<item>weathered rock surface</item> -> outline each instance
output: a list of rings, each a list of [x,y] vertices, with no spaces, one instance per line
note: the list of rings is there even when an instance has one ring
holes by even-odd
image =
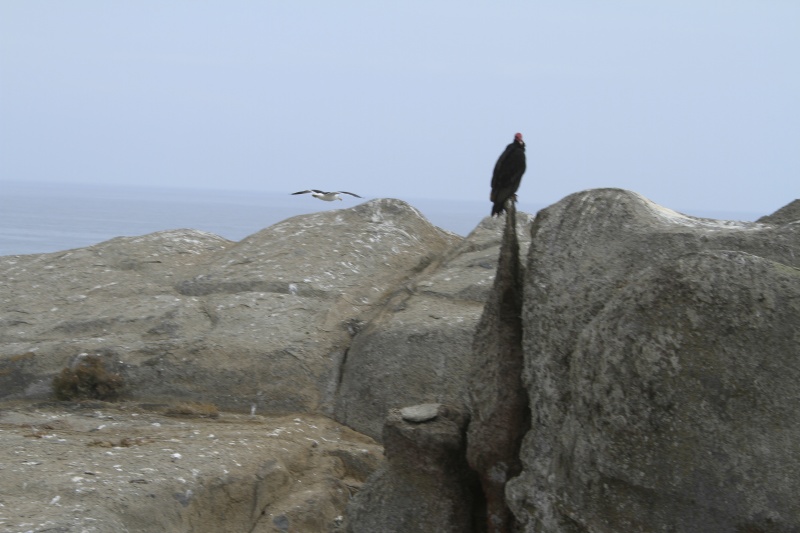
[[[472,367],[472,345],[475,329],[493,285],[498,261],[504,218],[486,217],[469,236],[397,291],[379,313],[355,337],[347,355],[336,402],[335,419],[379,440],[385,417],[390,409],[425,403],[465,404],[468,378]],[[530,239],[528,229],[533,217],[524,213],[517,213],[517,231],[521,249],[526,252]]]
[[[349,503],[344,530],[351,533],[371,532],[392,533],[438,532],[447,533],[469,533],[473,531],[483,531],[483,505],[478,479],[466,463],[465,456],[467,415],[461,409],[439,404],[436,417],[420,423],[405,420],[400,409],[391,409],[386,419],[383,437],[386,460],[359,493]]]
[[[426,358],[435,362],[445,356],[453,359],[460,370],[454,377],[459,379],[455,393],[445,387],[433,388],[468,406],[471,421],[457,409],[433,402],[390,410],[383,431],[387,462],[348,508],[349,531],[452,531],[462,533],[489,531],[510,532],[516,523],[505,501],[504,492],[506,481],[520,472],[519,447],[529,423],[527,395],[521,380],[523,364],[521,315],[522,283],[519,240],[515,209],[510,205],[507,216],[484,222],[482,229],[504,225],[501,245],[491,247],[497,266],[487,304],[482,310],[476,331],[466,334],[475,340],[468,353],[432,351]],[[394,383],[394,397],[386,397],[387,402],[410,397]],[[416,361],[402,358],[400,363],[417,365],[416,371],[432,371]],[[383,391],[377,387],[360,398],[364,403]],[[425,272],[421,277],[425,283],[433,276]],[[522,214],[524,229],[531,219]],[[364,361],[370,354],[358,353]],[[442,414],[447,420],[436,423]],[[451,270],[447,276],[459,277]]]
[[[127,397],[150,402],[197,400],[241,412],[331,412],[335,399],[355,412],[362,407],[366,427],[380,428],[390,406],[451,399],[462,404],[473,327],[494,278],[500,226],[488,218],[465,240],[437,229],[402,202],[384,200],[367,203],[352,209],[290,219],[235,244],[208,233],[186,230],[167,231],[140,237],[115,239],[92,247],[52,254],[0,258],[2,292],[0,296],[0,400],[33,400],[50,398],[52,376],[84,354],[99,354],[110,369],[124,376]],[[377,366],[362,371],[358,350],[348,359],[351,340],[381,328],[376,311],[389,316],[402,311],[403,322],[391,324],[391,351],[372,353]],[[379,366],[396,357],[398,352],[409,354],[401,366],[416,358],[421,364],[404,385]],[[364,395],[350,396],[348,386],[358,379],[373,381],[387,376],[393,390],[368,389],[378,401]],[[152,522],[191,528],[190,512],[175,515],[166,507],[153,514]],[[234,496],[237,490],[225,481],[205,479],[187,489],[195,491],[209,483]],[[108,524],[135,524],[113,509],[108,509]],[[302,521],[295,515],[292,531],[318,531],[317,526],[298,526]],[[439,416],[413,414],[437,424],[452,424]],[[347,359],[360,372],[349,376],[341,364]],[[286,516],[276,515],[275,530],[286,529]],[[338,456],[352,467],[356,462],[346,452]],[[321,506],[341,510],[337,498]],[[226,498],[212,495],[219,511]],[[399,399],[386,400],[392,391],[401,391]],[[430,361],[425,358],[443,348],[445,352]],[[198,497],[196,506],[201,510],[208,504]],[[339,485],[333,484],[328,492],[338,494]],[[359,469],[365,476],[374,465]],[[100,505],[98,517],[107,511]],[[50,482],[41,480],[43,491]]]
[[[520,368],[487,359],[519,349],[517,316],[500,316],[515,306],[503,306],[472,346],[479,318],[493,289],[514,300],[513,286],[495,280],[503,219],[486,220],[465,240],[437,229],[402,201],[376,200],[351,209],[289,219],[236,244],[203,232],[180,230],[109,241],[92,247],[53,254],[0,258],[0,401],[0,525],[11,530],[112,531],[335,531],[349,493],[376,468],[378,447],[373,442],[319,415],[326,414],[385,443],[388,460],[353,502],[347,527],[352,531],[482,531],[507,477],[505,499],[523,531],[576,533],[632,531],[777,532],[800,531],[800,348],[800,226],[796,202],[755,224],[685,217],[628,191],[609,189],[574,194],[538,214],[528,234],[530,216],[518,214],[518,240],[527,254],[522,311],[523,384],[530,399],[531,428],[523,440],[519,465],[498,459],[519,435],[511,431],[475,456],[467,451],[467,420],[475,420],[469,439],[528,427],[508,395]],[[184,420],[130,407],[67,411],[58,406],[24,407],[50,397],[51,378],[83,353],[98,354],[126,380],[128,398],[157,403],[196,399],[227,410],[220,420]],[[480,482],[467,466],[467,456],[478,471],[498,474]]]
[[[0,399],[48,398],[52,376],[82,353],[99,354],[125,379],[129,398],[182,398],[212,403],[224,409],[248,412],[253,404],[259,412],[332,412],[342,362],[359,323],[365,322],[396,288],[462,239],[432,226],[417,211],[400,200],[369,201],[354,208],[292,218],[234,243],[206,233],[188,230],[167,231],[134,238],[118,238],[92,247],[51,254],[0,257]]]
[[[800,198],[783,207],[774,213],[765,216],[758,219],[756,222],[777,225],[781,225],[786,224],[800,220]]]
[[[507,495],[515,514],[528,532],[610,532],[628,531],[723,532],[740,531],[779,532],[800,531],[800,393],[800,328],[800,223],[780,225],[718,221],[682,216],[630,192],[610,189],[576,193],[537,214],[527,266],[523,315],[526,386],[531,399],[532,427],[522,446],[523,473],[508,484]]]
[[[520,252],[516,229],[516,208],[511,202],[506,208],[505,226],[494,288],[476,329],[473,346],[473,363],[468,383],[470,420],[467,435],[466,457],[469,465],[479,476],[486,505],[486,531],[503,533],[516,530],[516,521],[506,502],[505,489],[507,481],[521,472],[519,453],[522,439],[530,427],[530,415],[528,397],[522,381],[524,358],[522,346],[522,323],[523,281]]]
[[[401,418],[405,421],[418,423],[425,422],[435,419],[439,414],[441,404],[421,404],[419,405],[407,407],[400,409]]]
[[[324,417],[313,415],[275,417],[223,414],[219,419],[175,418],[131,405],[91,404],[24,405],[5,403],[0,410],[0,531],[120,532],[191,531],[197,533],[247,531],[258,533],[289,531],[318,532],[337,530],[350,495],[379,464],[381,449],[374,441]]]

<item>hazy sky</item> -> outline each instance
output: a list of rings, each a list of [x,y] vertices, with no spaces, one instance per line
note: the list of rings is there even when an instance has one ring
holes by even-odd
[[[368,2],[336,1],[68,1],[4,0],[0,3],[0,180],[143,184],[288,192],[306,188],[343,189],[368,197],[488,199],[490,174],[497,157],[519,130],[527,141],[528,169],[519,193],[525,201],[548,205],[575,191],[599,187],[630,188],[670,208],[771,212],[800,196],[800,7],[798,0],[527,1],[511,2],[438,1]]]

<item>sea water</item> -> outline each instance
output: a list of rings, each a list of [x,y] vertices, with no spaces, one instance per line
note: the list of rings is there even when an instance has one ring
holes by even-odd
[[[0,256],[54,252],[93,245],[118,236],[137,236],[163,230],[187,228],[210,232],[233,241],[238,241],[267,227],[291,217],[325,210],[351,207],[368,200],[345,196],[343,202],[322,202],[308,195],[292,196],[286,193],[178,188],[141,187],[137,186],[0,182]],[[445,200],[405,200],[419,210],[432,224],[465,237],[491,210],[490,202],[457,202]]]
[[[325,210],[348,208],[370,199],[355,198],[345,195],[343,201],[323,202],[306,195],[293,196],[288,193],[111,185],[53,184],[0,181],[0,256],[54,252],[93,245],[120,236],[138,236],[158,231],[185,228],[206,231],[236,242],[263,229],[291,217]],[[490,201],[456,201],[445,199],[401,198],[418,210],[434,225],[462,236],[468,235],[491,211]],[[685,211],[677,209],[687,215],[730,220],[754,220],[763,214],[701,210]],[[517,207],[519,211],[534,214],[546,205],[527,202],[521,199]]]

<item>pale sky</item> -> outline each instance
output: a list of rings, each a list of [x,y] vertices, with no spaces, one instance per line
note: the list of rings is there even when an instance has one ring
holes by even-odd
[[[4,0],[0,3],[0,180],[158,185],[282,192],[311,188],[354,191],[366,197],[433,198],[487,201],[493,164],[517,131],[524,133],[529,166],[518,195],[527,203],[549,205],[574,192],[599,186],[631,189],[669,208],[769,213],[800,196],[800,7],[798,0],[527,1],[511,2],[441,1],[366,2],[338,1],[74,1]]]

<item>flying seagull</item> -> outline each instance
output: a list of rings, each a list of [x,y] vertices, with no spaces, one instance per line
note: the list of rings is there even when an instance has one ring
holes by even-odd
[[[505,211],[505,204],[508,199],[516,200],[516,192],[519,187],[522,176],[526,169],[525,144],[522,139],[522,133],[516,133],[513,142],[509,144],[499,158],[495,166],[491,183],[491,190],[490,199],[493,203],[492,216],[498,215]]]
[[[326,201],[342,200],[339,194],[347,194],[359,198],[363,198],[356,194],[350,192],[344,191],[327,192],[318,190],[303,190],[305,191],[300,191],[290,194],[295,195],[310,193],[313,197],[321,200]]]

